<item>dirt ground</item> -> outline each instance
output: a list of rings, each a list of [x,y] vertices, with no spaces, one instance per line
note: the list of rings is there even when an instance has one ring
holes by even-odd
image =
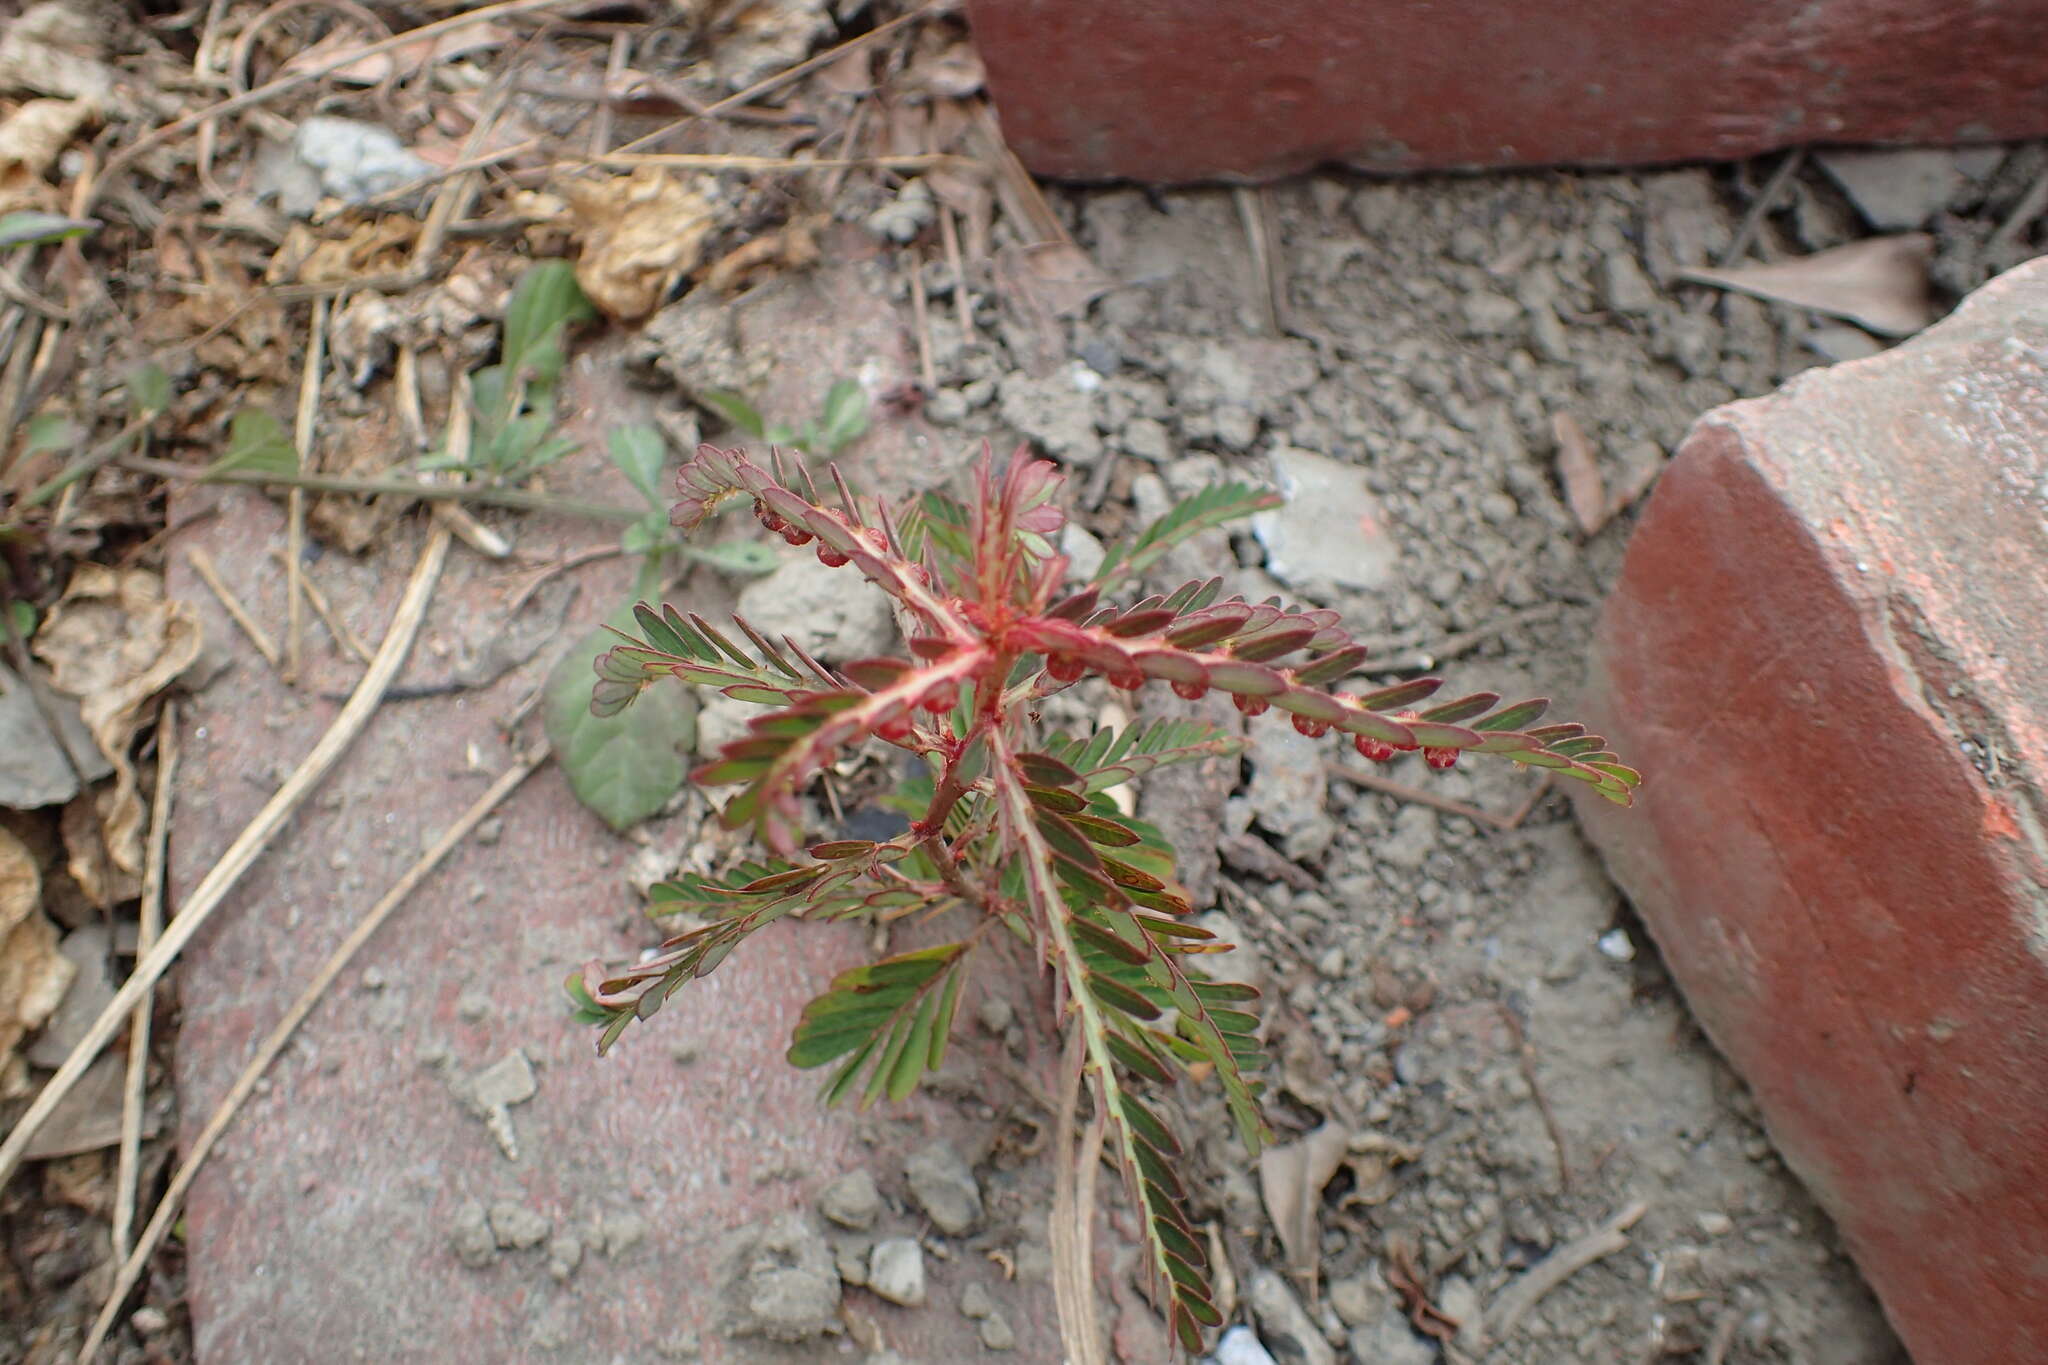
[[[848,462],[886,487],[924,487],[954,475],[982,444],[1028,440],[1072,469],[1080,556],[1219,476],[1280,485],[1289,507],[1170,555],[1157,581],[1222,572],[1232,590],[1336,606],[1375,651],[1381,681],[1440,671],[1450,688],[1569,698],[1638,503],[1693,419],[1712,406],[1883,343],[1815,313],[1680,282],[1678,271],[1738,259],[1783,260],[1871,236],[1836,180],[1806,164],[1748,221],[1770,166],[1375,180],[1334,172],[1264,189],[1055,188],[874,166],[788,184],[706,172],[711,262],[759,240],[771,246],[714,283],[694,261],[649,315],[615,319],[578,341],[567,423],[588,445],[621,409],[655,420],[673,442],[740,439],[693,396],[729,386],[794,419],[835,376],[860,381],[876,419]],[[1189,852],[1183,875],[1270,1001],[1271,1120],[1288,1146],[1261,1171],[1243,1159],[1213,1095],[1180,1096],[1195,1142],[1194,1201],[1223,1246],[1229,1311],[1280,1365],[1697,1361],[1704,1365],[1880,1365],[1904,1358],[1825,1221],[1776,1159],[1742,1087],[1693,1026],[1645,935],[1578,837],[1565,796],[1502,764],[1383,772],[1268,720],[1249,725],[1244,757],[1148,779],[1137,800]],[[452,375],[490,355],[506,283],[530,256],[604,249],[577,211],[528,199],[543,178],[492,180],[461,209],[455,249],[417,279],[400,269],[420,205],[383,205],[306,226],[252,200],[265,135],[284,136],[317,105],[295,95],[215,147],[221,195],[181,182],[157,212],[124,187],[101,207],[111,227],[83,261],[120,288],[93,296],[64,356],[75,382],[27,392],[91,430],[119,426],[118,373],[151,346],[179,355],[177,423],[159,449],[196,464],[217,453],[234,403],[252,397],[289,418],[311,297],[334,303],[320,467],[380,473],[415,422],[394,379],[393,345],[417,350],[428,417],[448,406]],[[692,150],[766,155],[803,143],[916,154],[974,148],[981,101],[957,25],[869,45],[865,75],[843,60],[763,98],[761,121],[697,126]],[[108,1284],[109,1154],[39,1164],[4,1192],[0,1365],[74,1351]],[[1935,297],[1952,300],[2029,245],[2000,228],[2048,158],[2023,147],[1965,152],[1928,223]],[[77,560],[159,562],[163,507],[136,469],[105,468],[51,528],[46,604]],[[790,32],[689,38],[694,99],[730,94],[876,22],[837,28],[818,6],[787,5],[808,19]],[[407,572],[404,500],[317,499],[309,530],[324,553],[346,555],[365,603]],[[192,1359],[180,1242],[157,1257],[108,1359]],[[658,67],[666,48],[604,16],[515,49],[557,85],[601,76],[610,44]],[[527,94],[510,106],[549,148],[620,142],[662,121],[633,106],[604,113]],[[147,85],[190,58],[196,17],[125,11],[108,64]],[[683,802],[645,828],[610,892],[704,861],[705,808]],[[1156,1331],[1112,1235],[1100,1257],[1126,1365],[1160,1359]],[[82,926],[54,815],[5,815],[44,865],[53,917]],[[991,1200],[1027,1211],[1045,1175],[1008,1151],[978,1172]],[[1310,1168],[1308,1236],[1283,1247],[1273,1202]],[[256,46],[260,66],[332,31],[304,14]],[[847,1338],[737,1350],[734,1360],[842,1358]],[[167,1135],[176,1029],[159,1034],[150,1092]],[[1082,688],[1052,710],[1067,725],[1101,719],[1115,700]],[[422,143],[491,119],[472,98],[460,117],[409,121]],[[740,586],[701,569],[677,590],[723,608]],[[961,1075],[936,1100],[980,1122],[989,1100]],[[576,613],[525,665],[536,676],[591,623]],[[552,486],[581,494],[605,467],[587,448]],[[358,88],[316,107],[368,119],[385,96]],[[145,1196],[174,1152],[168,1135],[144,1144]],[[174,117],[192,90],[171,80],[140,106]],[[1530,1303],[1547,1256],[1585,1260]],[[504,41],[464,64],[479,80],[503,76]],[[694,1359],[694,1339],[648,1343],[649,1358]],[[52,263],[28,285],[90,293]],[[808,1266],[822,1244],[811,1231],[778,1253]],[[1258,1364],[1238,1335],[1218,1347],[1221,1365]],[[791,1170],[807,1201],[839,1170]],[[569,554],[563,539],[521,562],[529,573]],[[999,1016],[982,1027],[1032,1061]],[[1003,1345],[980,1311],[969,1316],[985,1348]],[[54,190],[76,161],[40,170]]]

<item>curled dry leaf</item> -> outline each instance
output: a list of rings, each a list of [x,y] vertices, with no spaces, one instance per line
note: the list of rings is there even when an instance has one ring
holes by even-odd
[[[91,107],[82,101],[40,99],[27,101],[0,122],[0,212],[34,209],[53,210],[59,207],[57,190],[44,179],[59,154],[91,116]]]
[[[1344,1162],[1348,1147],[1348,1135],[1338,1123],[1327,1122],[1295,1141],[1265,1149],[1258,1158],[1261,1193],[1292,1272],[1299,1276],[1313,1276],[1318,1268],[1321,1244],[1317,1218],[1322,1190]]]
[[[161,578],[145,569],[117,570],[103,565],[84,564],[34,639],[33,650],[49,665],[55,686],[79,699],[83,717],[96,745],[115,769],[115,786],[100,801],[105,850],[113,866],[134,876],[141,873],[143,808],[128,750],[141,721],[142,705],[188,668],[197,656],[202,638],[197,611],[191,603],[166,599]]]
[[[66,99],[85,101],[102,110],[124,114],[132,112],[132,101],[120,90],[113,67],[103,60],[113,29],[94,15],[88,7],[59,0],[45,0],[26,9],[0,29],[0,92],[24,91]]]
[[[76,969],[57,949],[58,934],[40,909],[40,873],[31,851],[11,832],[0,827],[0,1099],[16,1098],[27,1089],[25,1064],[15,1053],[25,1033],[41,1026],[64,997]]]
[[[1593,446],[1581,425],[1571,413],[1561,411],[1553,414],[1552,427],[1557,443],[1556,463],[1560,482],[1573,518],[1588,537],[1596,534],[1607,522],[1612,512]]]
[[[330,78],[340,83],[362,86],[377,85],[397,70],[411,76],[436,63],[469,55],[504,45],[512,35],[503,26],[486,22],[464,26],[388,50],[362,56],[328,72]],[[384,35],[368,36],[346,28],[338,28],[285,62],[280,75],[292,75],[325,67],[327,63],[369,46]]]
[[[556,186],[575,214],[575,236],[583,248],[575,268],[577,282],[597,309],[614,318],[633,322],[652,313],[681,276],[696,266],[715,219],[710,201],[675,175],[659,167],[643,167],[628,175],[568,179]]]
[[[1905,336],[1925,328],[1937,317],[1929,287],[1929,270],[1935,239],[1921,232],[1868,239],[1788,261],[1721,269],[1699,267],[1679,269],[1678,278],[1746,293],[1757,297],[1848,319],[1882,335]]]

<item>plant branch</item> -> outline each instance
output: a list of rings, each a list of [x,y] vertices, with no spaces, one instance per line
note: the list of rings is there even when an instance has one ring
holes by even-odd
[[[430,535],[373,663],[329,729],[187,898],[161,939],[142,959],[0,1145],[0,1186],[4,1186],[20,1163],[31,1140],[145,996],[263,852],[270,841],[368,723],[409,652],[420,627],[447,556],[450,534],[438,526]]]
[[[136,472],[197,483],[236,484],[301,488],[314,491],[362,495],[398,495],[426,501],[448,500],[630,523],[646,518],[646,511],[621,505],[594,503],[548,494],[459,483],[441,484],[409,479],[283,473],[257,469],[217,469],[129,455],[115,460],[122,467]]]

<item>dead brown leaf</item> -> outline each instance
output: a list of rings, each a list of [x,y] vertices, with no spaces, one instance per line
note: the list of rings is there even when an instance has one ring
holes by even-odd
[[[1070,241],[1047,241],[1034,244],[1007,246],[995,252],[992,262],[995,287],[1025,325],[1030,341],[1029,369],[1041,373],[1063,352],[1065,331],[1059,320],[1082,313],[1090,302],[1110,287],[1111,281],[1082,249]]]
[[[710,201],[678,176],[660,167],[642,167],[625,176],[591,176],[564,180],[556,187],[571,206],[582,251],[575,268],[578,282],[598,310],[617,319],[635,321],[652,313],[681,276],[695,267],[716,220]]]
[[[1318,1271],[1321,1247],[1318,1220],[1322,1190],[1345,1160],[1349,1136],[1340,1124],[1328,1122],[1293,1142],[1267,1148],[1260,1153],[1258,1165],[1261,1190],[1266,1208],[1286,1255],[1290,1272],[1311,1279]]]
[[[987,76],[982,61],[971,45],[965,42],[946,43],[935,29],[926,29],[927,40],[914,55],[894,87],[905,92],[944,98],[965,98],[980,92]]]
[[[80,100],[35,99],[25,102],[0,122],[0,212],[34,209],[54,212],[61,207],[58,189],[44,179],[61,152],[93,114],[90,105]]]
[[[77,969],[57,951],[58,933],[40,909],[41,877],[33,853],[11,832],[0,827],[0,1099],[17,1098],[28,1090],[26,1066],[15,1052],[25,1033],[40,1027],[60,1003]]]
[[[1609,502],[1593,446],[1577,419],[1568,411],[1553,414],[1552,426],[1557,442],[1556,466],[1569,509],[1583,532],[1590,538],[1605,525],[1610,515]]]
[[[1886,336],[1906,336],[1923,329],[1937,317],[1929,286],[1929,271],[1935,239],[1921,232],[1872,238],[1787,261],[1729,268],[1686,267],[1676,272],[1681,279],[1744,292],[1757,297],[1847,319]]]
[[[106,801],[112,792],[85,791],[64,806],[59,822],[66,852],[67,870],[91,903],[102,910],[139,897],[141,888],[140,877],[115,865],[106,845],[104,830],[107,818]]]
[[[509,29],[487,22],[465,26],[360,58],[327,72],[331,80],[365,87],[382,82],[396,70],[412,76],[435,62],[451,60],[501,46],[512,36]],[[376,41],[346,29],[336,29],[286,62],[279,75],[291,75],[318,68]]]
[[[145,702],[189,667],[199,652],[201,633],[197,609],[189,602],[167,600],[160,576],[143,569],[120,570],[91,563],[81,565],[34,640],[33,651],[50,666],[54,685],[80,699],[81,714],[99,749],[115,769],[115,787],[100,801],[105,849],[113,866],[131,875],[141,875],[143,809],[129,752]]]
[[[1353,1188],[1339,1201],[1343,1207],[1365,1206],[1370,1208],[1384,1203],[1396,1193],[1391,1172],[1395,1165],[1421,1159],[1422,1149],[1375,1132],[1364,1132],[1352,1136],[1345,1161],[1353,1173]]]
[[[328,236],[303,223],[293,223],[265,271],[267,283],[340,284],[401,269],[421,228],[417,220],[401,215],[387,215],[355,223],[339,238]]]
[[[97,1057],[36,1132],[23,1155],[26,1160],[45,1160],[105,1149],[120,1140],[126,1059],[114,1051]],[[144,1108],[142,1134],[152,1138],[160,1128],[160,1116],[157,1110]]]
[[[1113,282],[1079,246],[1069,242],[1046,242],[1004,248],[995,254],[996,282],[1005,295],[1028,303],[1030,307],[1056,319],[1080,315],[1092,301],[1110,288]]]
[[[46,0],[27,9],[0,29],[0,93],[25,90],[41,95],[89,102],[95,107],[112,112],[129,112],[130,101],[119,93],[114,69],[103,60],[112,29],[92,15],[86,7],[57,0]]]
[[[793,220],[781,228],[758,236],[742,244],[714,263],[704,274],[702,285],[717,292],[731,293],[763,276],[780,270],[807,268],[819,259],[819,248],[810,222]]]

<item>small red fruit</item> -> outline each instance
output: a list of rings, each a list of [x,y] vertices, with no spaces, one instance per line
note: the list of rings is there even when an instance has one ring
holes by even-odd
[[[820,541],[816,548],[816,554],[819,561],[828,567],[839,567],[849,563],[848,555]]]
[[[902,743],[910,738],[913,728],[912,720],[907,713],[898,713],[880,721],[875,725],[873,733],[882,740],[893,743]]]
[[[1243,694],[1233,694],[1233,703],[1241,713],[1248,717],[1256,717],[1265,713],[1269,708],[1269,703],[1265,698]]]
[[[1396,713],[1394,719],[1398,721],[1412,721],[1421,718],[1413,709]],[[1397,749],[1404,752],[1413,751],[1420,745],[1412,740],[1407,743],[1398,743],[1393,746]]]
[[[1433,770],[1448,770],[1458,762],[1459,750],[1455,748],[1424,746],[1421,751],[1425,761]]]
[[[1200,700],[1208,693],[1208,687],[1201,682],[1176,681],[1171,684],[1172,691],[1181,698],[1192,701]]]
[[[782,534],[788,526],[787,521],[760,499],[755,500],[755,512],[762,526],[771,533]]]
[[[1081,659],[1071,656],[1063,656],[1055,655],[1048,658],[1045,665],[1045,673],[1056,682],[1065,684],[1078,681],[1086,672],[1086,664]]]
[[[926,711],[935,714],[943,714],[953,709],[957,701],[958,695],[957,688],[947,685],[928,693],[917,704]]]
[[[809,543],[814,539],[813,534],[808,530],[793,523],[788,523],[781,529],[780,533],[788,544],[796,547],[800,547]]]
[[[1145,680],[1144,674],[1135,668],[1112,671],[1105,676],[1112,687],[1122,690],[1133,691],[1141,687]]]
[[[1326,734],[1330,728],[1330,722],[1298,714],[1292,714],[1290,718],[1294,728],[1303,735],[1310,738],[1318,738]]]
[[[1355,740],[1355,748],[1361,756],[1371,761],[1383,763],[1392,761],[1398,752],[1394,746],[1381,739],[1366,735],[1356,735]]]

